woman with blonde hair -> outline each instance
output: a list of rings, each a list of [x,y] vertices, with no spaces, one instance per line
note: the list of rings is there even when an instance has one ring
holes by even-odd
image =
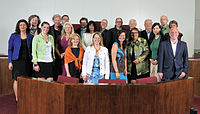
[[[66,22],[63,26],[63,28],[61,32],[61,36],[58,36],[58,38],[56,42],[56,52],[58,56],[59,56],[62,61],[62,75],[66,75],[65,67],[64,62],[64,57],[65,51],[68,46],[71,34],[75,33],[74,32],[74,29],[72,25],[73,24],[71,24],[68,22]]]
[[[76,33],[75,33],[71,35],[71,39],[70,37],[68,48],[67,46],[65,53],[65,58],[64,56],[65,62],[66,76],[69,77],[73,77],[81,79],[80,78],[81,71],[82,67],[82,64],[81,66],[82,62],[84,53],[84,51],[81,45],[81,40],[80,36]]]
[[[101,79],[109,79],[110,71],[110,63],[109,59],[108,50],[107,48],[103,46],[103,39],[100,33],[97,32],[96,31],[92,37],[92,44],[86,48],[83,59],[82,73],[83,79],[85,82],[86,83],[98,83],[98,80]]]

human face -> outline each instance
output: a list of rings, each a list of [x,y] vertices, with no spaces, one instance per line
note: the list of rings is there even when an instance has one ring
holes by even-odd
[[[150,31],[152,27],[152,21],[148,20],[146,20],[144,26],[145,26],[145,30],[146,30]]]
[[[161,30],[157,24],[153,29],[153,33],[156,35],[158,35]]]
[[[37,26],[38,24],[38,19],[39,18],[36,17],[32,18],[30,22],[33,26]]]
[[[117,18],[115,23],[116,27],[120,28],[122,25],[122,20],[119,18]]]
[[[122,32],[119,36],[118,40],[121,42],[123,42],[125,40],[126,36],[125,32]]]
[[[44,24],[41,28],[42,33],[44,34],[48,34],[49,30],[49,25],[48,24]]]
[[[136,27],[136,22],[132,20],[133,21],[130,21],[129,25],[130,29],[131,29]]]
[[[132,30],[131,33],[132,38],[135,40],[137,40],[139,35],[138,31],[136,30]]]
[[[68,24],[66,24],[65,27],[65,31],[67,34],[71,34],[71,26]]]
[[[89,25],[89,30],[92,31],[94,31],[94,25],[92,24]]]
[[[166,16],[162,16],[160,19],[160,22],[162,26],[163,26],[167,25],[168,21],[167,17]]]
[[[67,23],[65,22],[69,22],[69,18],[66,16],[65,15],[62,19],[62,24]]]
[[[75,48],[76,47],[77,47],[80,41],[79,42],[79,37],[78,36],[74,36],[76,37],[72,38],[71,42]]]
[[[179,33],[177,28],[171,28],[169,34],[171,39],[173,40],[177,40]]]
[[[85,28],[87,24],[86,20],[81,20],[81,24],[80,22],[82,28]]]
[[[56,26],[60,26],[61,19],[59,18],[61,17],[55,17],[53,21],[55,25]]]
[[[97,34],[96,34],[93,39],[94,44],[96,45],[100,45],[101,39],[99,35]]]
[[[177,25],[173,23],[174,24],[170,24],[170,28],[177,28]]]
[[[19,25],[20,32],[25,31],[26,31],[27,27],[26,23],[24,22],[20,22]]]
[[[102,29],[106,29],[107,25],[107,21],[106,20],[102,20],[101,23],[101,27]]]

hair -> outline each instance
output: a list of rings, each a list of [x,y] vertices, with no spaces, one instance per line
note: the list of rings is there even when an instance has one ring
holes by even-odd
[[[168,17],[164,15],[163,14],[160,18],[161,20],[162,17],[166,17],[167,21],[168,21]]]
[[[171,24],[176,24],[177,28],[178,26],[178,25],[177,21],[173,20],[171,22],[170,20],[169,27],[170,28],[171,28]]]
[[[64,15],[60,18],[63,19],[64,17],[68,17],[69,20],[69,16],[68,15]]]
[[[144,22],[145,25],[146,21],[151,21],[152,24],[152,20],[150,19],[146,19]]]
[[[106,21],[107,25],[108,24],[108,20],[106,19],[102,19],[102,21]]]
[[[95,32],[92,37],[92,44],[89,46],[94,46],[94,40],[93,40],[96,34],[97,35],[101,38],[99,39],[101,39],[100,46],[104,46],[103,43],[103,39],[102,35],[98,32]]]
[[[80,24],[82,20],[86,20],[86,23],[88,23],[88,19],[86,17],[82,17],[79,22]]]
[[[42,21],[41,27],[42,27],[46,24],[50,26],[50,24],[48,22],[44,21],[43,23]]]
[[[38,15],[31,15],[28,19],[29,27],[31,23],[30,22],[33,18],[37,17],[38,19],[38,23],[37,27],[38,29],[40,22],[41,24],[41,21]]]
[[[154,39],[155,38],[155,34],[153,33],[153,29],[156,25],[157,26],[160,28],[160,32],[159,33],[162,38],[164,35],[162,31],[162,27],[161,27],[160,23],[156,23],[158,22],[154,23],[152,26],[152,29],[150,37],[150,39]]]
[[[78,45],[79,47],[83,45],[82,44],[81,39],[79,34],[75,33],[73,33],[72,35],[71,33],[70,39],[68,45],[71,46],[74,44],[71,42],[72,40],[73,39],[77,36],[79,39],[79,44]]]
[[[119,37],[122,33],[125,33],[126,36],[126,34],[126,31],[125,30],[121,30],[117,32],[117,37],[116,41],[119,45],[120,44]],[[123,40],[122,48],[125,49],[126,47],[126,37],[125,38],[124,42]]]
[[[140,32],[138,28],[135,27],[130,30],[130,34],[128,40],[128,41],[132,41],[133,40],[132,33],[133,29],[134,30],[138,32],[138,36],[140,36]]]
[[[53,15],[52,20],[53,20],[58,17],[60,18],[62,17],[58,14],[54,14],[56,15]]]
[[[129,22],[130,25],[131,21],[135,21],[134,22],[137,26],[137,23],[135,19],[130,19]]]
[[[120,19],[122,22],[123,25],[123,21],[122,18],[118,17],[119,18],[116,18],[115,22],[118,20],[116,19]]]
[[[89,21],[89,23],[87,25],[86,33],[90,33],[89,26],[93,24],[94,28],[94,32],[98,31],[97,30],[97,27],[94,21]]]
[[[30,30],[28,26],[28,22],[24,19],[20,19],[17,23],[16,25],[15,32],[16,34],[20,34],[20,30],[19,26],[21,22],[24,22],[26,24],[27,28],[26,29],[26,33],[29,33]]]
[[[69,34],[73,34],[74,32],[74,28],[71,23],[67,22],[65,23],[64,23],[61,33],[61,39],[62,39],[66,36],[65,27],[66,25],[70,25],[71,29],[71,33]]]

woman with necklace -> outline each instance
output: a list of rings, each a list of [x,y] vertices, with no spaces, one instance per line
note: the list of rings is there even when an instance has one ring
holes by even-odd
[[[65,77],[66,73],[64,62],[64,59],[65,51],[68,46],[71,35],[72,34],[74,33],[74,29],[72,25],[73,24],[71,24],[68,22],[66,22],[63,26],[63,28],[61,32],[61,36],[58,36],[58,38],[56,42],[56,52],[58,56],[59,56],[62,62],[62,75],[64,75]]]
[[[17,92],[17,77],[20,76],[31,76],[32,74],[31,51],[31,47],[33,36],[34,35],[29,34],[28,22],[26,20],[22,19],[18,21],[16,25],[15,33],[13,33],[10,37],[8,47],[8,60],[9,64],[8,66],[9,70],[12,70],[12,77],[14,81],[13,84],[13,88],[16,98],[16,102],[18,101]]]
[[[33,40],[32,47],[32,54],[33,58],[32,60],[33,64],[33,68],[35,71],[35,75],[38,79],[42,79],[53,80],[53,62],[55,58],[54,40],[53,36],[52,36],[48,34],[49,28],[50,26],[48,22],[43,22],[41,26],[41,32],[40,34],[35,36]]]
[[[109,60],[108,49],[103,46],[103,39],[100,33],[96,32],[92,37],[92,44],[86,48],[83,59],[82,74],[83,79],[85,82],[86,83],[98,83],[98,80],[101,79],[109,79],[110,71],[110,64]]]

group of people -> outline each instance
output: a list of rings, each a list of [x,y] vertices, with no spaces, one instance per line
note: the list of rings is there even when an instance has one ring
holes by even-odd
[[[127,81],[127,83],[135,83],[137,79],[152,76],[156,76],[159,81],[170,80],[180,78],[180,79],[185,77],[188,69],[188,55],[187,46],[184,40],[183,34],[178,31],[178,23],[174,20],[170,21],[168,26],[168,20],[167,16],[161,16],[160,23],[153,23],[151,19],[145,19],[144,24],[145,30],[142,31],[137,28],[136,20],[132,19],[129,22],[129,29],[122,28],[123,22],[122,18],[116,18],[115,23],[115,27],[108,30],[107,28],[108,22],[105,18],[100,22],[100,30],[94,21],[88,21],[88,19],[84,17],[80,19],[80,25],[82,26],[75,31],[73,26],[69,21],[69,16],[65,15],[61,16],[57,14],[52,17],[53,24],[52,26],[47,22],[42,22],[40,29],[39,26],[41,22],[39,16],[35,15],[31,15],[28,19],[28,23],[26,20],[22,19],[17,22],[15,32],[11,34],[9,41],[8,52],[9,69],[12,70],[12,74],[14,82],[13,86],[17,102],[17,76],[33,76],[39,79],[54,80],[56,81],[58,75],[63,75],[69,77],[74,77],[79,78],[81,83],[98,83],[98,79],[123,79]]]

